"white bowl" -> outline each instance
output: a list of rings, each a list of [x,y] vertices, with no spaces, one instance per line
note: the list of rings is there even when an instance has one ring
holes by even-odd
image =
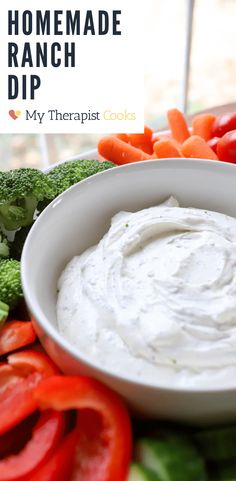
[[[153,416],[173,420],[197,423],[223,422],[236,419],[236,378],[234,388],[202,389],[152,385],[134,380],[128,373],[118,375],[98,366],[59,334],[56,319],[56,289],[59,276],[68,261],[73,257],[99,241],[108,228],[112,216],[121,210],[136,211],[160,203],[171,194],[176,196],[182,206],[190,206],[217,211],[236,217],[236,166],[226,163],[203,160],[177,159],[166,159],[141,162],[111,169],[87,179],[72,187],[56,199],[41,215],[31,230],[24,247],[22,258],[22,279],[25,298],[32,316],[35,328],[45,349],[63,371],[72,374],[80,373],[98,378],[112,387],[126,399],[134,410],[146,416]]]

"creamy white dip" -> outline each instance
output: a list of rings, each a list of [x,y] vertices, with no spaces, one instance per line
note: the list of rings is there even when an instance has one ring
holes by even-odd
[[[219,213],[191,208],[181,208],[175,199],[170,198],[166,203],[134,213],[124,212],[117,214],[112,220],[110,228],[99,243],[71,261],[63,272],[58,285],[57,319],[60,332],[81,351],[101,365],[116,372],[158,384],[174,383],[179,385],[200,386],[229,385],[235,383],[236,375],[236,219]]]

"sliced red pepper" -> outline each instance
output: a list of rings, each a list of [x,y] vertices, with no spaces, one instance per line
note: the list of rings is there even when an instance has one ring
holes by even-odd
[[[25,481],[26,476],[33,472],[43,464],[45,460],[50,458],[55,449],[58,445],[63,433],[64,427],[64,417],[62,413],[52,411],[48,411],[40,415],[39,420],[33,429],[32,434],[32,438],[18,454],[10,456],[4,459],[0,460],[0,477],[1,481]]]
[[[33,350],[26,350],[20,351],[15,353],[8,356],[8,361],[9,365],[16,369],[24,375],[27,375],[31,373],[36,371],[42,374],[43,377],[48,377],[59,373],[59,369],[57,367],[53,362],[47,355],[42,352],[37,351]]]
[[[14,368],[7,363],[1,363],[0,368],[0,395],[10,384],[18,382],[22,377]]]
[[[39,411],[34,413],[29,417],[28,417],[16,426],[4,434],[0,436],[0,459],[1,459],[15,453],[19,452],[23,447],[30,439],[32,435],[32,430],[37,421],[39,416]]]
[[[75,454],[76,446],[79,434],[78,429],[74,429],[62,442],[53,455],[49,461],[48,461],[32,475],[24,480],[26,481],[69,481],[72,473]]]
[[[29,350],[15,353],[8,356],[8,363],[3,363],[0,367],[0,434],[4,433],[33,412],[37,408],[37,404],[33,395],[34,388],[38,385],[41,380],[54,374],[58,373],[58,369],[48,356],[41,352]]]
[[[36,338],[36,335],[31,322],[27,322],[14,320],[8,322],[1,328],[0,333],[0,356],[11,352],[34,342]]]
[[[9,385],[0,396],[0,435],[6,432],[35,411],[37,408],[37,402],[33,394],[35,387],[39,384],[42,379],[42,375],[36,372],[25,378],[19,379],[17,382]]]
[[[79,409],[78,424],[80,435],[77,446],[78,457],[77,457],[72,480],[95,481],[125,481],[127,477],[129,463],[131,455],[131,427],[128,412],[124,404],[119,397],[112,391],[101,383],[90,378],[79,376],[55,376],[45,380],[35,389],[35,396],[41,408],[45,409],[50,408],[58,410]]]

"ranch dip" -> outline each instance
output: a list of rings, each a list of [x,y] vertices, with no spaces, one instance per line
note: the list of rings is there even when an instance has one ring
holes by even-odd
[[[201,387],[234,385],[236,376],[236,219],[219,213],[192,208],[181,208],[173,197],[163,204],[133,213],[121,212],[113,217],[110,228],[98,244],[71,260],[60,277],[58,288],[57,316],[59,331],[82,352],[99,365],[114,372],[154,384]]]

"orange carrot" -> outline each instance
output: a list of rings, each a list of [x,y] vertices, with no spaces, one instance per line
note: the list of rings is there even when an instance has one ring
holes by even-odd
[[[108,160],[112,161],[118,165],[122,165],[128,163],[145,160],[151,159],[151,156],[147,154],[141,150],[134,147],[113,136],[108,137],[104,137],[99,141],[98,146],[98,151],[101,156]]]
[[[145,125],[144,129],[144,133],[138,134],[130,134],[129,137],[130,143],[135,147],[140,149],[149,154],[153,154],[153,144],[152,139],[153,133],[152,129]]]
[[[206,141],[201,137],[196,135],[193,135],[184,142],[181,149],[184,156],[188,158],[200,158],[204,159],[217,160],[218,158],[214,152],[210,147]]]
[[[182,143],[190,136],[189,132],[184,115],[177,109],[172,109],[167,112],[167,116],[169,127],[172,133],[172,135],[178,142]]]
[[[162,139],[154,143],[154,154],[155,152],[157,158],[176,158],[183,157],[181,150],[178,143],[174,139],[170,139],[166,138],[167,139]]]
[[[144,129],[144,133],[136,134],[130,134],[129,137],[131,142],[133,146],[136,146],[145,142],[152,141],[152,137],[153,133],[152,129],[147,126],[145,126]]]
[[[129,135],[127,134],[115,134],[114,136],[119,139],[127,143],[129,143]]]
[[[216,118],[216,116],[210,113],[206,113],[204,114],[200,114],[195,116],[192,121],[193,133],[193,135],[198,135],[207,141],[211,139],[212,135],[212,127],[214,122]]]
[[[132,145],[138,149],[139,149],[148,154],[151,155],[153,154],[153,143],[151,142],[145,142],[138,144],[135,146],[134,146],[131,141],[131,145]]]

